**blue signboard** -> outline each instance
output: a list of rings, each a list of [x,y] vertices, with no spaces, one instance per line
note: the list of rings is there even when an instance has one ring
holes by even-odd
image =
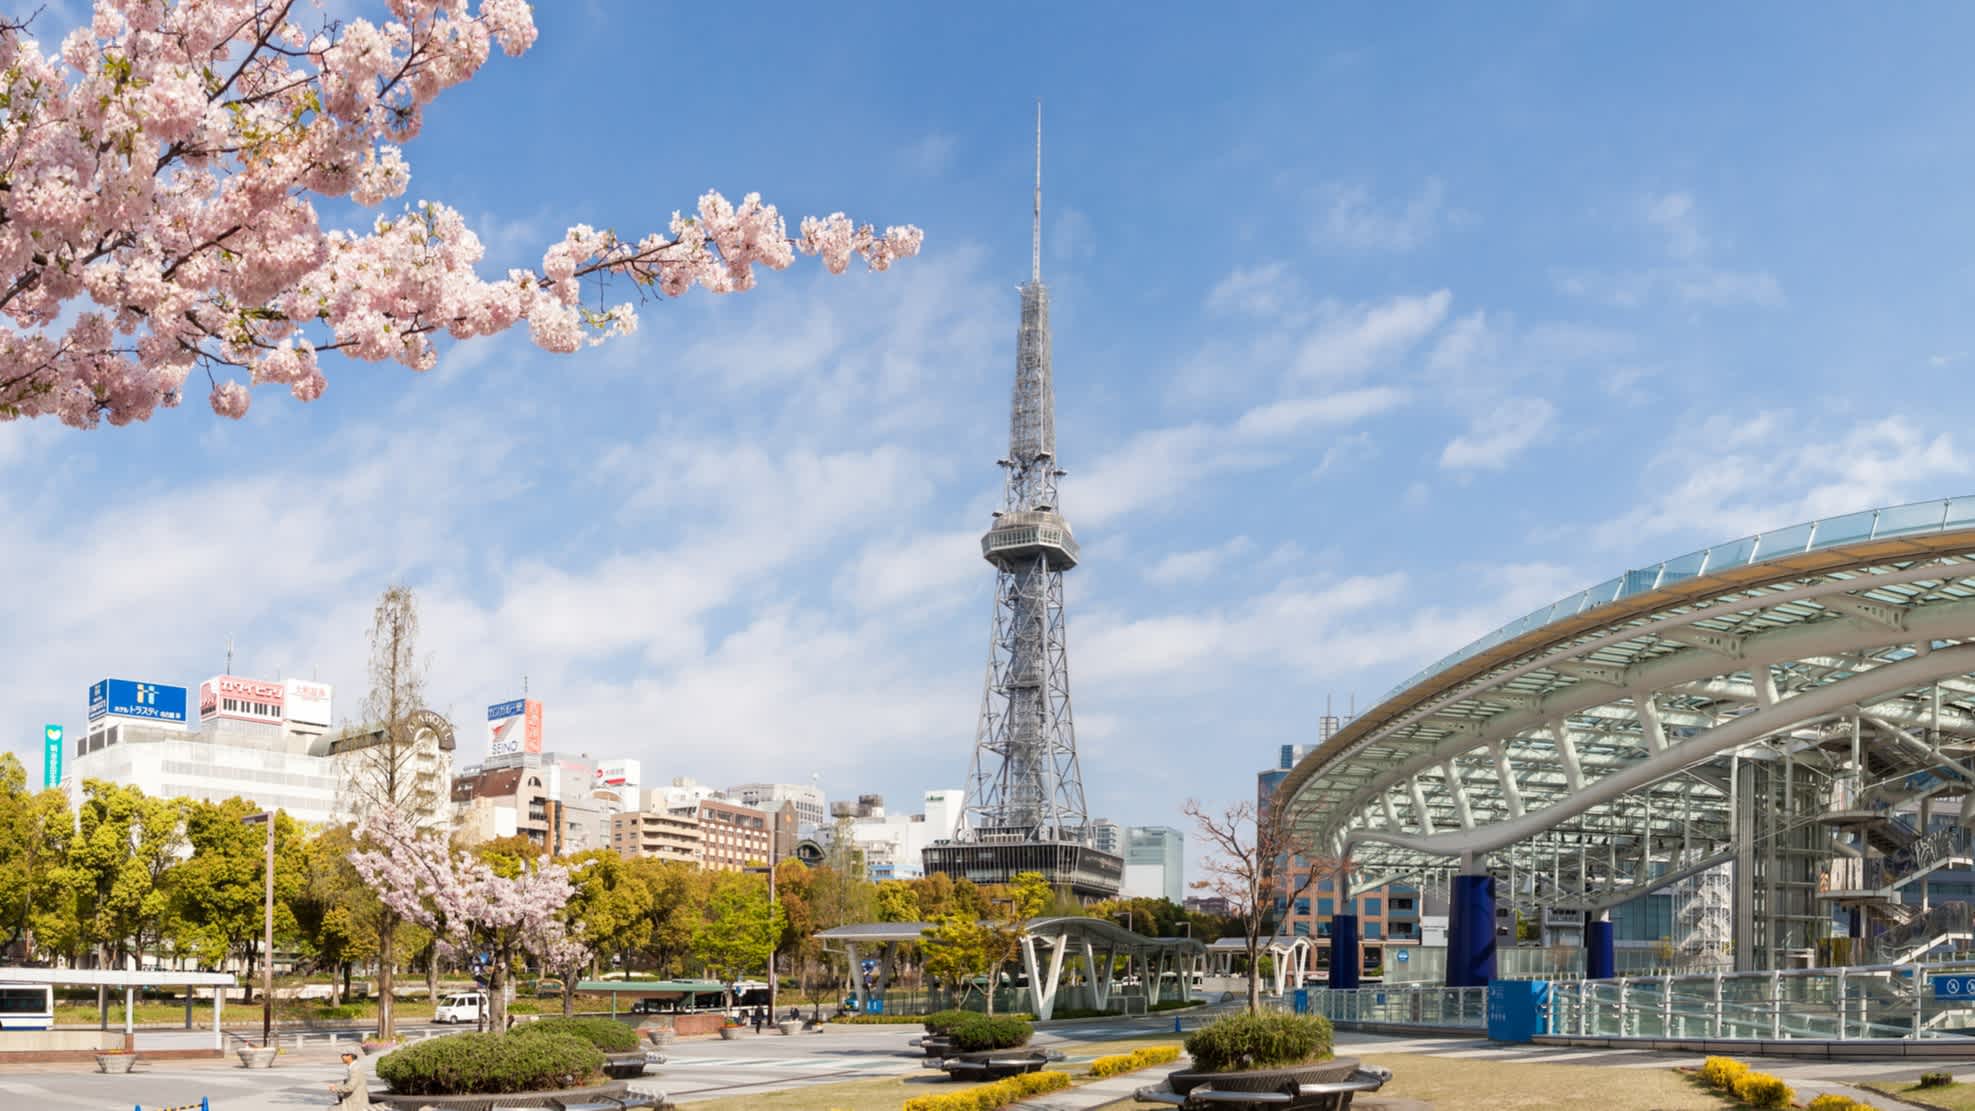
[[[1530,1043],[1537,1034],[1545,1033],[1544,1020],[1550,985],[1548,981],[1511,981],[1495,980],[1487,985],[1487,1021],[1488,1037],[1495,1042]]]
[[[94,721],[107,715],[184,724],[186,720],[187,688],[115,679],[107,679],[93,684],[90,689],[89,720]]]
[[[1964,999],[1975,998],[1975,974],[1969,975],[1936,975],[1932,981],[1934,999]]]
[[[521,699],[502,703],[490,705],[488,711],[488,718],[489,722],[522,716],[526,711],[526,699]]]
[[[64,727],[59,724],[46,724],[44,728],[44,788],[59,786],[62,777]]]

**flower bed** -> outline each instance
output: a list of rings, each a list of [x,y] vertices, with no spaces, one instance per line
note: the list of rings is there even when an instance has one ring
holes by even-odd
[[[1197,1072],[1221,1072],[1283,1068],[1326,1061],[1331,1058],[1333,1033],[1330,1023],[1321,1016],[1266,1013],[1230,1015],[1215,1021],[1186,1037],[1185,1046]]]
[[[958,1092],[913,1097],[905,1102],[903,1111],[993,1111],[1024,1099],[1071,1086],[1069,1074],[1058,1071],[1041,1071],[1014,1076]]]
[[[1137,1049],[1128,1054],[1122,1054],[1099,1057],[1092,1061],[1088,1075],[1093,1078],[1103,1078],[1176,1061],[1180,1055],[1180,1048],[1176,1046],[1154,1046]]]
[[[1795,1094],[1781,1078],[1769,1074],[1754,1072],[1744,1063],[1726,1057],[1707,1057],[1699,1070],[1700,1079],[1709,1087],[1753,1107],[1765,1109],[1789,1108],[1795,1104]]]

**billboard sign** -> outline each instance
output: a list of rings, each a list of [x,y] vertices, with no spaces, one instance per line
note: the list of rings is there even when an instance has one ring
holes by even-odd
[[[491,705],[488,710],[489,742],[489,756],[509,755],[524,752],[539,754],[542,750],[543,707],[538,700],[522,699]]]
[[[289,678],[284,683],[286,721],[326,727],[331,724],[331,703],[332,687],[328,684]]]
[[[283,720],[284,684],[277,682],[222,675],[206,681],[200,687],[200,709],[202,717],[218,716],[278,724]]]
[[[64,727],[58,724],[46,724],[44,728],[44,788],[53,787],[60,784],[62,777],[63,747]]]
[[[91,721],[110,716],[155,721],[182,725],[186,720],[186,688],[116,679],[105,679],[91,686],[89,717]]]

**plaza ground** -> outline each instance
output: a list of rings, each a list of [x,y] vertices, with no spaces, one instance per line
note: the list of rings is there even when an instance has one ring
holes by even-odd
[[[1393,1069],[1394,1079],[1369,1106],[1501,1109],[1597,1106],[1618,1109],[1711,1109],[1731,1106],[1674,1071],[1699,1064],[1699,1055],[1501,1045],[1474,1038],[1400,1038],[1346,1033],[1338,1036],[1338,1052]],[[910,1025],[832,1027],[824,1034],[746,1035],[734,1040],[690,1039],[667,1047],[668,1062],[634,1085],[706,1111],[825,1109],[895,1111],[909,1095],[958,1087],[940,1079],[907,1044],[920,1030]],[[311,1044],[301,1051],[285,1052],[274,1070],[249,1072],[232,1060],[158,1062],[127,1076],[102,1075],[83,1063],[0,1066],[0,1106],[52,1111],[102,1111],[195,1105],[205,1097],[215,1111],[281,1111],[330,1105],[327,1087],[342,1071],[328,1046]],[[1803,1101],[1832,1089],[1886,1108],[1913,1106],[1852,1085],[1866,1081],[1903,1089],[1923,1072],[1944,1069],[1975,1081],[1975,1046],[1965,1064],[1754,1060],[1756,1067],[1786,1077]],[[1079,1076],[1092,1056],[1176,1041],[1169,1016],[1060,1024],[1038,1032],[1037,1043],[1066,1053],[1065,1070]],[[1087,1106],[1070,1100],[1100,1098],[1093,1090],[1041,1097],[1033,1108]],[[177,1045],[187,1034],[140,1033],[140,1048]],[[1162,1066],[1135,1075],[1132,1086],[1156,1083],[1166,1070]],[[1106,1091],[1124,1092],[1114,1080]]]

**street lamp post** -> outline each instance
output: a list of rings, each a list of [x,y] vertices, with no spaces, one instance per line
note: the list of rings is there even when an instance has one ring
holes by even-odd
[[[264,872],[264,932],[262,956],[263,966],[263,1048],[272,1047],[273,922],[275,826],[273,810],[247,816],[243,821],[249,824],[264,823],[266,827],[266,842]]]

